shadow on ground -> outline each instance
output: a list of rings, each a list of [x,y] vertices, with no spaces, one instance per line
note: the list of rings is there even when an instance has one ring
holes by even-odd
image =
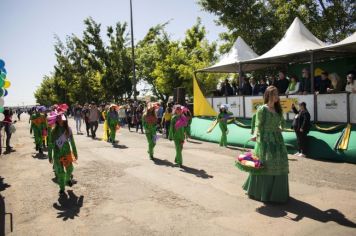
[[[329,209],[324,211],[317,208],[305,202],[298,200],[294,198],[290,198],[287,204],[283,205],[270,204],[266,204],[263,206],[256,209],[258,213],[271,217],[277,218],[282,217],[295,221],[299,221],[305,218],[313,219],[314,220],[325,223],[331,221],[333,221],[339,224],[347,227],[356,228],[356,223],[353,222],[347,219],[344,214],[336,209]],[[297,216],[293,218],[288,216],[288,212]]]
[[[6,215],[9,215],[10,222],[9,220],[11,231],[13,230],[12,223],[12,213],[6,213],[5,208],[5,197],[3,197],[0,193],[0,236],[1,236],[5,235],[5,231]],[[4,183],[4,177],[3,179],[0,175],[0,192],[11,186],[10,184]]]
[[[74,219],[75,217],[79,217],[80,209],[83,205],[84,196],[79,197],[74,194],[72,190],[68,190],[68,195],[66,194],[61,194],[58,200],[58,203],[53,203],[53,207],[60,212],[57,213],[57,218],[62,218],[64,222],[65,221],[69,219]]]

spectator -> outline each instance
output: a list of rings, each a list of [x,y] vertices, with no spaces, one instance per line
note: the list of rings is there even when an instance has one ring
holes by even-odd
[[[270,76],[268,79],[268,84],[269,86],[273,86],[277,87],[277,81],[275,77],[274,76]]]
[[[264,95],[265,92],[267,88],[266,79],[262,77],[261,79],[260,77],[259,84],[259,91],[258,95]]]
[[[327,88],[327,93],[337,93],[342,91],[344,86],[343,85],[341,81],[341,78],[335,73],[333,73],[329,75],[329,76],[331,83],[331,88]]]
[[[163,116],[162,124],[164,124],[165,129],[165,133],[167,140],[169,136],[169,134],[170,123],[172,116],[172,107],[170,106],[168,106]]]
[[[141,130],[142,135],[144,132],[143,133],[142,119],[144,108],[143,104],[140,104],[137,108],[135,113],[134,118],[136,126],[136,132],[138,132],[139,127]]]
[[[241,93],[243,95],[252,95],[252,88],[249,82],[249,79],[246,77],[241,77],[243,80],[244,81],[242,86]]]
[[[289,84],[289,80],[287,80],[285,76],[285,72],[281,71],[279,73],[279,78],[277,82],[277,88],[279,92],[279,94],[285,94],[288,88]]]
[[[251,77],[249,81],[251,86],[251,89],[252,93],[250,93],[254,96],[258,95],[259,91],[259,85],[257,83],[255,78]]]
[[[235,79],[232,83],[233,95],[238,95],[239,87],[238,87],[236,82]]]
[[[300,81],[300,84],[298,93],[301,95],[303,94],[304,95],[311,93],[311,86],[310,73],[308,69],[306,68],[305,67],[302,71],[302,77]]]
[[[300,83],[299,83],[297,78],[296,76],[292,76],[287,90],[286,93],[288,95],[290,95],[297,94],[299,90]]]
[[[89,104],[87,103],[85,103],[83,108],[82,111],[82,117],[85,123],[86,127],[87,136],[89,137],[90,124],[89,123],[89,113],[90,115]]]
[[[326,94],[329,88],[330,90],[331,86],[331,82],[328,77],[328,72],[324,71],[325,72],[322,72],[321,76],[320,85],[316,93],[317,94]]]
[[[298,151],[295,155],[303,157],[305,157],[307,149],[307,135],[309,131],[311,126],[310,119],[310,115],[306,107],[306,103],[302,101],[299,105],[300,109],[299,112],[295,107],[293,103],[292,105],[292,109],[295,114],[296,114],[295,117],[293,121],[292,127],[296,133],[298,145]]]
[[[11,126],[13,122],[12,121],[13,112],[8,108],[5,108],[4,113],[5,118],[4,119],[2,122],[5,130],[6,136],[6,153],[10,153],[14,147],[10,146],[10,142],[12,134]]]
[[[98,126],[99,119],[100,115],[101,114],[96,105],[93,101],[91,104],[91,107],[89,111],[89,122],[91,131],[91,135],[94,140],[96,137],[96,133]]]
[[[124,104],[123,106],[120,106],[118,113],[119,118],[120,122],[120,124],[123,128],[125,126],[126,116],[126,112]]]
[[[232,96],[233,94],[233,90],[228,80],[229,79],[225,79],[224,83],[222,83],[220,91],[220,94],[223,96]]]
[[[349,93],[356,93],[356,84],[355,75],[351,73],[350,72],[347,76],[347,83],[345,87],[345,91]]]
[[[77,134],[81,134],[82,133],[81,128],[82,111],[82,108],[77,102],[74,109],[74,119],[76,123],[76,128]]]

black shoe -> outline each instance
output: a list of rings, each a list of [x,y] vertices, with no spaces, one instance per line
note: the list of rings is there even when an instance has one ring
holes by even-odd
[[[65,191],[64,190],[60,190],[59,193],[59,195],[65,195]]]
[[[43,152],[42,148],[39,148],[39,154],[43,154]]]
[[[68,186],[71,187],[73,186],[73,184],[72,180],[69,180],[67,183]]]

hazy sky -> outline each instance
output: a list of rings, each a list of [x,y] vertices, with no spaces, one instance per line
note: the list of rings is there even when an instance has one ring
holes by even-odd
[[[66,35],[74,34],[81,36],[84,29],[83,20],[90,16],[97,22],[102,23],[102,30],[106,30],[106,26],[113,25],[119,21],[129,23],[129,0],[28,0],[0,0],[0,33],[0,58],[6,61],[7,77],[12,83],[8,90],[9,94],[5,99],[5,106],[29,104],[35,104],[33,93],[40,84],[43,77],[51,72],[55,63],[54,50],[54,35],[57,34],[63,41]],[[195,0],[133,0],[134,34],[135,42],[143,38],[149,28],[155,25],[171,20],[166,29],[174,39],[182,39],[186,30],[196,22],[197,17],[202,17],[202,22],[208,32],[209,41],[217,40],[219,33],[225,31],[224,28],[216,26],[214,22],[216,16],[202,11],[200,7]]]

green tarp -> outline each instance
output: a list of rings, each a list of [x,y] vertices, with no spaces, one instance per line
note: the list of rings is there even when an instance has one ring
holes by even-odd
[[[308,158],[321,159],[344,162],[356,163],[356,127],[354,124],[352,127],[348,149],[342,152],[334,150],[334,146],[341,134],[342,128],[334,132],[322,132],[314,130],[311,130],[308,135]],[[212,142],[219,143],[221,134],[218,124],[211,133],[206,133],[213,121],[213,119],[207,118],[202,118],[194,117],[191,126],[191,136],[195,139]],[[243,147],[250,138],[251,136],[251,129],[241,127],[234,124],[229,124],[228,127],[229,131],[227,139],[229,145]],[[289,153],[293,153],[297,152],[296,148],[297,140],[294,132],[283,132],[283,137],[288,149]],[[246,147],[253,148],[254,144],[253,142],[248,142]],[[240,121],[245,124],[249,124],[250,121],[246,120]]]

